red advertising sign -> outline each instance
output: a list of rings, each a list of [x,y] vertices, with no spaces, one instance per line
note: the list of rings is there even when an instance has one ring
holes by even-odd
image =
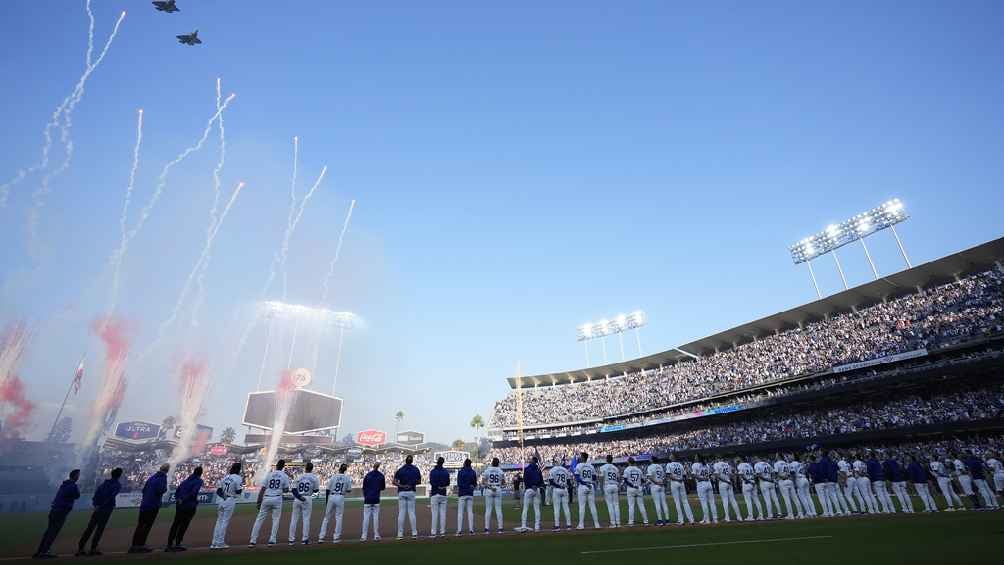
[[[228,449],[226,445],[221,443],[217,443],[219,444],[214,444],[209,447],[209,454],[216,457],[225,457],[228,453]]]
[[[375,447],[385,444],[387,435],[386,432],[372,429],[368,429],[358,433],[356,437],[356,443],[368,447]]]

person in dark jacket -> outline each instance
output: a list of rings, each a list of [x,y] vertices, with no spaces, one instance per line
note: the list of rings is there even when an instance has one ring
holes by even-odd
[[[198,497],[204,483],[202,479],[203,470],[202,466],[197,466],[189,477],[180,484],[175,493],[176,511],[174,519],[170,528],[165,552],[178,552],[188,550],[182,544],[184,536],[196,512],[198,503]]]
[[[78,543],[77,556],[98,556],[102,555],[98,547],[107,523],[116,505],[116,497],[122,487],[119,480],[124,470],[117,467],[111,471],[110,478],[104,481],[95,492],[92,498],[94,510],[86,527]],[[89,552],[85,552],[85,546],[90,538],[91,547]]]
[[[379,530],[380,494],[386,487],[385,478],[383,474],[379,471],[380,463],[376,462],[373,466],[372,470],[365,475],[362,488],[364,497],[363,518],[361,541],[363,542],[367,541],[368,531],[371,521],[374,533],[373,541],[378,541],[381,539]]]
[[[471,460],[469,458],[464,461],[463,466],[459,471],[457,475],[458,505],[457,536],[462,535],[464,523],[465,507],[467,518],[469,531],[470,535],[474,535],[474,525],[473,504],[474,492],[477,487],[478,481],[477,472],[473,469]]]
[[[159,512],[163,495],[167,490],[167,474],[171,465],[164,463],[158,471],[148,478],[143,487],[138,522],[133,537],[132,544],[128,553],[148,553],[153,551],[146,546],[147,538]]]
[[[431,537],[446,537],[446,517],[448,494],[447,490],[450,483],[450,473],[444,468],[445,459],[441,456],[437,458],[435,467],[431,470],[429,476],[431,516]]]
[[[69,474],[68,479],[63,481],[52,502],[50,512],[48,516],[48,526],[43,535],[37,550],[33,557],[39,559],[55,558],[56,556],[49,551],[54,541],[65,523],[67,517],[73,507],[76,500],[81,497],[77,483],[80,473],[80,469],[74,469]]]
[[[533,456],[530,464],[524,470],[523,476],[525,483],[525,489],[523,494],[522,519],[519,531],[524,532],[530,531],[527,525],[527,517],[529,508],[532,504],[534,508],[534,513],[535,525],[533,531],[539,531],[541,520],[541,507],[542,491],[544,487],[544,483],[542,473],[539,468],[539,460],[537,456]]]

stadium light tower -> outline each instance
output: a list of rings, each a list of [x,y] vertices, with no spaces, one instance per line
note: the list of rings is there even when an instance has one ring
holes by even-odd
[[[823,298],[811,264],[812,259],[828,253],[832,254],[845,289],[849,288],[843,269],[836,252],[837,249],[856,241],[860,241],[875,278],[879,278],[879,273],[865,241],[866,237],[887,228],[891,229],[908,269],[912,266],[902,242],[894,226],[909,218],[901,201],[895,198],[871,210],[856,215],[838,224],[831,224],[822,232],[805,238],[788,248],[794,264],[806,263],[818,297]]]
[[[588,322],[577,327],[577,341],[583,342],[585,349],[587,367],[591,365],[588,346],[589,341],[595,339],[602,339],[604,365],[608,363],[605,340],[607,336],[614,335],[618,336],[622,362],[627,360],[623,340],[623,333],[634,329],[637,349],[639,358],[642,353],[640,338],[640,328],[647,324],[647,318],[644,312],[639,309],[629,314],[619,314],[610,320],[604,318],[596,322]]]

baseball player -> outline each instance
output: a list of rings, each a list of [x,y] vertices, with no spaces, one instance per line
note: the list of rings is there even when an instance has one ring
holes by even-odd
[[[415,512],[416,492],[416,487],[421,481],[421,473],[413,464],[413,455],[406,455],[405,464],[396,471],[391,483],[398,488],[398,517],[397,540],[403,540],[405,520],[406,514],[410,520],[413,539],[418,540],[418,532]]]
[[[857,488],[857,482],[855,478],[851,464],[845,458],[841,457],[837,462],[838,470],[838,485],[842,485],[842,492],[850,510],[856,513],[864,511],[865,507],[864,502]]]
[[[670,518],[665,495],[665,482],[666,476],[664,467],[660,463],[657,456],[652,456],[652,459],[646,471],[650,488],[650,493],[656,512],[656,526],[662,526],[668,524]]]
[[[724,522],[730,522],[730,511],[729,504],[731,504],[736,516],[737,521],[743,521],[737,500],[734,495],[733,484],[733,471],[731,465],[727,462],[723,460],[718,460],[712,466],[712,476],[718,482],[719,492],[723,506],[724,514]]]
[[[678,525],[684,525],[684,516],[691,525],[695,523],[692,510],[690,506],[686,491],[684,480],[685,471],[683,465],[676,460],[674,455],[670,454],[670,461],[666,466],[666,472],[670,479],[670,493],[673,498],[677,513],[678,519]]]
[[[756,520],[764,520],[763,509],[756,489],[754,468],[747,462],[736,458],[737,472],[739,475],[742,487],[742,492],[747,509],[746,521],[750,521],[754,520],[754,506],[756,510]]]
[[[374,533],[373,540],[377,543],[381,538],[379,528],[380,500],[381,492],[386,489],[385,476],[379,471],[380,463],[376,462],[363,479],[362,489],[364,497],[363,506],[363,519],[361,535],[361,542],[366,542],[371,521]]]
[[[628,458],[628,466],[624,471],[623,479],[626,485],[626,494],[628,505],[628,526],[633,526],[634,522],[635,506],[639,510],[642,520],[644,526],[649,526],[649,522],[646,508],[644,502],[644,491],[643,487],[644,475],[639,467],[637,467],[634,458]]]
[[[814,485],[815,490],[822,509],[822,516],[828,518],[834,515],[833,510],[828,492],[828,471],[824,455],[818,454],[815,461],[808,466],[808,471]]]
[[[219,484],[216,493],[218,501],[217,510],[217,520],[214,528],[213,537],[210,549],[229,549],[225,539],[230,520],[236,506],[237,496],[243,492],[243,479],[241,475],[241,462],[235,462],[230,467],[228,473]]]
[[[880,506],[882,512],[887,514],[896,512],[887,489],[886,480],[889,478],[885,476],[884,469],[877,459],[877,456],[873,450],[867,463],[868,469],[868,473],[877,502],[877,506]]]
[[[948,467],[932,455],[929,467],[936,480],[939,487],[946,501],[947,506],[946,511],[956,511],[955,504],[959,505],[964,510],[963,504],[952,488],[950,472]]]
[[[543,477],[539,467],[539,457],[533,456],[531,460],[531,464],[524,469],[524,488],[520,531],[525,533],[529,531],[527,524],[527,516],[530,505],[532,504],[534,508],[534,518],[535,522],[533,532],[539,532],[541,525],[541,490],[543,486]]]
[[[691,473],[695,477],[697,492],[700,502],[702,510],[702,517],[701,524],[709,524],[713,521],[716,525],[718,521],[717,512],[711,480],[711,469],[697,456],[691,466]]]
[[[263,483],[259,488],[258,503],[258,513],[251,532],[249,547],[255,548],[261,527],[267,517],[271,516],[271,530],[267,546],[271,547],[276,544],[282,507],[283,494],[290,491],[290,478],[283,470],[286,462],[281,458],[276,464],[274,470],[267,474]],[[295,489],[291,492],[296,500],[302,500],[303,496]]]
[[[619,469],[612,463],[613,459],[612,455],[607,455],[605,464],[601,466],[599,471],[603,482],[603,491],[611,528],[620,527],[621,523],[619,500],[620,474]]]
[[[444,467],[445,459],[440,455],[429,475],[431,520],[431,531],[430,538],[445,537],[446,527],[447,497],[447,491],[450,484],[450,474]]]
[[[328,481],[325,493],[326,501],[324,514],[318,537],[318,543],[323,543],[332,517],[334,518],[334,525],[332,539],[332,543],[340,543],[343,525],[344,498],[352,491],[352,479],[345,473],[349,465],[342,463],[339,467],[338,473],[332,476]]]
[[[925,506],[925,512],[929,513],[939,511],[934,499],[930,494],[928,485],[930,477],[928,472],[915,455],[910,455],[910,462],[907,467],[907,475],[914,486],[915,490]]]
[[[570,473],[566,468],[555,461],[548,474],[548,481],[551,487],[552,494],[551,497],[554,513],[554,531],[560,531],[560,522],[561,512],[564,512],[566,519],[566,524],[569,530],[571,529],[571,515],[569,510],[567,485],[570,478]]]
[[[826,490],[834,514],[838,516],[850,515],[850,511],[847,502],[844,498],[843,494],[839,487],[839,474],[838,467],[835,461],[837,453],[832,450],[829,456],[824,456],[822,460],[826,470]]]
[[[795,488],[798,498],[804,510],[804,514],[809,517],[815,517],[817,514],[816,508],[811,495],[810,484],[807,474],[807,467],[808,457],[804,457],[802,462],[794,458],[789,464],[789,471],[794,476]]]
[[[952,454],[954,455],[951,461],[951,468],[954,468],[956,478],[961,488],[962,493],[972,501],[974,507],[978,509],[982,507],[980,502],[973,489],[973,481],[967,466],[961,459],[958,454]]]
[[[911,499],[907,491],[906,484],[907,475],[904,468],[894,455],[885,459],[882,463],[883,468],[886,478],[890,480],[892,488],[902,509],[906,513],[914,513]]]
[[[868,514],[877,514],[877,508],[876,501],[871,489],[871,481],[869,477],[867,465],[859,459],[855,459],[852,465],[855,481],[857,485],[857,489],[864,502],[862,509],[867,510]]]
[[[301,517],[303,522],[302,535],[302,543],[308,546],[313,502],[314,496],[320,489],[320,482],[318,477],[312,472],[314,467],[312,462],[307,462],[305,466],[305,473],[297,477],[295,488],[301,496],[293,501],[292,513],[289,530],[289,545],[295,545],[296,530]]]
[[[802,506],[796,492],[792,472],[791,474],[790,463],[793,457],[789,454],[785,454],[783,459],[779,459],[775,462],[774,469],[778,479],[777,485],[779,489],[786,508],[786,519],[790,520],[796,517],[800,519],[804,518]],[[794,506],[795,513],[792,511]]]
[[[986,462],[986,467],[991,471],[994,484],[994,488],[998,496],[1004,496],[1004,465],[996,456],[995,458],[991,452],[991,457]]]
[[[490,466],[486,468],[482,475],[482,484],[484,487],[485,511],[484,531],[487,535],[490,531],[492,509],[495,513],[497,529],[498,533],[504,533],[502,506],[502,488],[504,485],[504,474],[499,466],[499,458],[493,458]]]
[[[591,514],[595,529],[600,528],[595,500],[596,476],[596,471],[594,466],[588,459],[588,453],[581,452],[579,462],[574,469],[574,477],[578,485],[577,489],[578,501],[578,522],[577,529],[583,530],[587,506]]]
[[[766,461],[756,458],[753,468],[758,478],[759,487],[764,499],[766,507],[766,516],[768,520],[772,520],[775,516],[774,510],[775,506],[780,515],[780,504],[776,492],[773,467]]]
[[[472,467],[472,463],[469,458],[464,461],[463,466],[457,474],[458,504],[458,511],[456,536],[461,536],[463,531],[465,510],[466,511],[469,535],[474,535],[475,530],[473,509],[474,491],[478,483],[478,479],[476,471]]]

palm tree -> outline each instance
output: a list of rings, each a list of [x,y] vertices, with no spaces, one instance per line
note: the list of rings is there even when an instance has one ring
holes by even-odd
[[[469,424],[475,431],[475,445],[479,445],[479,430],[484,427],[484,421],[482,416],[476,414],[472,419]]]
[[[222,431],[221,438],[221,442],[225,444],[233,444],[236,438],[236,432],[233,428],[228,426]]]
[[[399,432],[399,428],[400,422],[402,422],[405,416],[405,414],[402,410],[398,410],[395,414],[395,434],[394,441],[397,442],[397,436]]]

